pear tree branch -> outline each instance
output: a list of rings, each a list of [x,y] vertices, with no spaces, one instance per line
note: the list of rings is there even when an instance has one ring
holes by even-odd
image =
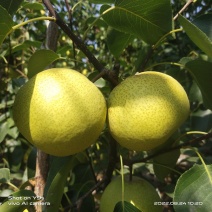
[[[180,14],[184,11],[185,11],[188,6],[192,3],[196,1],[194,0],[190,0],[186,2],[186,3],[181,10],[177,13],[173,19],[174,21],[178,18],[179,14]]]
[[[35,182],[34,193],[39,197],[43,197],[44,191],[45,186],[48,173],[49,165],[49,160],[48,162],[49,156],[49,155],[45,153],[38,149],[37,152],[36,165]],[[42,212],[42,205],[39,205],[39,204],[35,206],[36,208],[36,212]]]
[[[76,45],[85,55],[93,65],[103,76],[103,77],[114,85],[116,85],[119,83],[113,78],[113,74],[110,73],[111,71],[104,67],[90,51],[80,37],[76,36],[72,30],[69,27],[61,18],[57,12],[55,10],[53,6],[50,2],[49,0],[43,0],[43,3],[49,11],[52,16],[56,18],[55,22],[67,35]],[[104,73],[101,73],[102,72]]]
[[[142,63],[140,68],[140,72],[144,71],[145,68],[148,62],[152,56],[155,50],[155,47],[159,46],[157,45],[153,45],[152,47],[147,54],[145,59],[143,63]],[[192,3],[196,1],[194,0],[190,0],[186,2],[186,3],[180,11],[173,17],[173,21],[175,21],[182,12],[186,10],[186,8]],[[161,41],[162,40],[168,35],[170,34],[170,33],[169,31],[166,35],[162,36],[162,38],[155,44],[159,44]],[[173,32],[175,32],[173,31],[175,30],[171,31],[171,33]],[[183,29],[179,30],[182,31],[182,30]]]
[[[196,138],[192,140],[190,140],[186,142],[176,146],[169,149],[165,149],[157,152],[144,158],[135,160],[126,160],[124,161],[124,165],[126,165],[132,168],[133,164],[139,163],[143,162],[144,163],[157,156],[169,152],[173,151],[177,149],[185,148],[189,146],[193,145],[203,140],[205,140],[211,138],[212,138],[212,133],[209,133],[202,136]],[[86,193],[75,202],[74,207],[78,208],[79,209],[83,202],[94,190],[98,190],[101,186],[103,186],[107,185],[109,181],[108,176],[113,172],[108,171],[108,172],[101,181],[99,181]],[[109,162],[108,166],[113,165],[113,167],[115,163],[119,161],[119,158],[114,154],[115,150],[114,151],[113,153],[113,149],[110,154],[114,155],[113,156],[112,158]],[[111,142],[115,142],[116,144],[115,140],[111,140]],[[116,148],[116,147],[112,145],[112,146]],[[110,169],[112,170],[114,167]],[[71,207],[68,207],[65,209],[69,208]]]
[[[209,133],[204,135],[188,141],[173,147],[168,149],[162,149],[162,150],[155,153],[146,157],[141,159],[131,160],[126,160],[125,159],[124,164],[128,166],[132,166],[132,165],[137,163],[146,162],[151,159],[162,154],[163,154],[174,151],[175,150],[188,147],[189,146],[193,145],[203,140],[207,139],[212,138],[212,133]]]
[[[49,155],[38,149],[37,152],[36,165],[35,182],[35,186],[34,190],[35,194],[39,197],[43,197],[44,193],[44,190],[49,169]],[[54,22],[50,22],[50,23],[48,26],[46,34],[46,42],[45,44],[46,48],[56,51],[57,47],[57,41],[59,36],[58,27]],[[42,212],[42,205],[39,205],[39,204],[35,206],[37,212]]]

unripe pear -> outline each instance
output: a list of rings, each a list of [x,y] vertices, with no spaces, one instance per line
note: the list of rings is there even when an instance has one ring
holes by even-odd
[[[187,118],[189,114],[189,101],[186,92],[177,80],[166,74],[153,71],[149,71],[129,77],[117,86],[114,89],[111,93],[108,100],[108,116],[109,128],[112,135],[121,145],[129,149],[137,151],[147,151],[155,148],[166,142],[166,141],[179,127]]]
[[[21,87],[16,96],[13,109],[13,114],[14,120],[19,130],[27,140],[33,144],[36,147],[49,154],[57,156],[65,156],[74,154],[82,151],[94,143],[100,134],[104,126],[106,117],[106,103],[102,94],[94,84],[88,80],[85,76],[74,70],[62,68],[53,68],[39,73],[28,81],[26,84]]]
[[[124,180],[124,189],[122,189],[122,180],[121,176],[116,177],[106,188],[101,198],[100,203],[100,212],[113,212],[115,206],[118,202],[122,201],[122,197],[124,196],[124,201],[126,201],[132,204],[143,212],[162,212],[162,208],[161,205],[154,205],[154,202],[159,202],[161,201],[159,196],[155,189],[150,183],[143,179],[135,176],[133,176],[132,181],[129,181],[129,175],[125,175]],[[122,195],[122,192],[124,192],[124,195]]]

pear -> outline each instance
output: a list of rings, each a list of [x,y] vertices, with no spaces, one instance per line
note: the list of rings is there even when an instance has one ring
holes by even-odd
[[[116,177],[106,188],[103,193],[100,202],[100,212],[113,212],[115,206],[118,202],[122,201],[122,197],[124,197],[124,199],[123,200],[128,202],[132,204],[143,212],[162,212],[162,206],[160,205],[154,205],[155,202],[161,202],[160,198],[154,187],[147,181],[141,178],[134,176],[133,176],[131,182],[129,179],[129,175],[125,175],[124,178],[123,189],[122,186],[122,180],[121,176]]]
[[[156,148],[166,142],[169,137],[173,134],[188,117],[190,108],[189,101],[186,92],[178,81],[166,74],[153,71],[149,71],[129,77],[121,83],[110,93],[108,101],[108,118],[109,128],[112,135],[117,141],[121,145],[131,150],[140,151],[148,151]]]
[[[16,96],[13,108],[13,114],[14,120],[19,130],[27,140],[33,144],[36,147],[49,154],[57,156],[65,156],[75,154],[84,150],[96,141],[102,130],[105,124],[106,114],[106,103],[104,97],[97,87],[82,74],[74,70],[63,68],[53,68],[39,73],[28,81],[26,84],[21,87]]]

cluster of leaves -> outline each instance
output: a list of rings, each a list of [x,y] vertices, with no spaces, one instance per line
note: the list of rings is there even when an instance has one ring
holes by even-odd
[[[129,165],[124,171],[145,178],[158,188],[163,201],[188,202],[205,202],[197,208],[201,211],[208,211],[212,207],[210,202],[211,192],[205,197],[204,193],[206,188],[211,188],[211,156],[212,147],[209,139],[195,144],[196,150],[179,148],[169,152],[168,149],[181,145],[195,138],[197,134],[207,134],[211,129],[212,89],[211,85],[212,73],[212,37],[211,33],[212,19],[210,8],[210,0],[198,1],[190,5],[185,12],[173,22],[173,16],[177,14],[184,5],[185,1],[153,0],[104,0],[72,1],[72,5],[67,5],[67,1],[61,1],[53,0],[54,7],[62,19],[69,27],[87,46],[89,51],[107,68],[117,73],[119,82],[137,72],[153,69],[171,75],[183,85],[189,97],[191,105],[191,113],[187,121],[165,145],[167,152],[163,154],[140,152],[133,152],[118,146],[117,155],[122,155],[125,165]],[[24,190],[27,186],[31,186],[35,172],[36,150],[19,133],[12,119],[12,107],[15,96],[20,86],[24,84],[26,80],[52,64],[56,67],[67,67],[75,69],[88,76],[91,80],[96,77],[101,70],[97,70],[85,53],[78,45],[71,40],[69,35],[60,30],[57,37],[57,47],[55,51],[46,48],[48,20],[54,21],[54,17],[49,17],[49,13],[42,2],[34,1],[12,0],[8,1],[0,0],[0,97],[0,146],[1,150],[0,173],[0,197],[4,202],[10,194],[16,197],[33,197],[33,192]],[[86,212],[89,207],[91,211],[95,211],[98,206],[102,183],[97,188],[98,180],[102,179],[111,158],[110,152],[111,146],[111,138],[106,127],[99,138],[97,143],[78,155],[62,158],[50,157],[50,168],[44,193],[45,201],[50,202],[50,206],[46,207],[46,211],[67,211],[76,208]],[[112,88],[111,83],[102,78],[94,82],[107,98]],[[31,207],[24,205],[17,205],[11,206],[6,202],[0,207],[2,211],[23,210]],[[188,205],[174,205],[175,211],[188,211],[198,206]],[[115,160],[114,175],[120,172],[120,162]],[[91,194],[92,190],[96,190],[96,195]],[[197,195],[192,195],[195,191],[199,191]],[[22,203],[24,199],[16,201]],[[198,157],[200,152],[203,157]],[[115,207],[118,212],[119,207]]]

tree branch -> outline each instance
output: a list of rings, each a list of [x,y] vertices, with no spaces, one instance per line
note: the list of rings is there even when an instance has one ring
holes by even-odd
[[[35,184],[34,193],[39,197],[43,197],[46,180],[48,175],[49,167],[49,155],[45,153],[39,149],[37,149],[36,167],[35,180]],[[46,36],[46,42],[45,44],[46,48],[56,51],[57,47],[57,41],[59,33],[58,31],[58,27],[54,22],[50,22],[47,29]],[[35,206],[36,208],[36,212],[42,212],[42,205],[39,205],[39,204]]]
[[[104,184],[104,187],[108,184],[112,175],[112,171],[113,171],[118,158],[117,157],[116,152],[117,154],[116,147],[116,141],[111,137],[112,138],[110,141],[110,157],[106,174],[102,180],[98,182],[86,193],[77,200],[73,207],[76,207],[78,210],[79,211],[81,206],[83,203],[84,199],[90,195],[93,191],[99,188]],[[189,141],[179,145],[172,148],[163,150],[155,153],[144,158],[139,160],[130,160],[124,161],[124,164],[130,166],[132,169],[132,165],[136,163],[145,162],[161,154],[163,154],[169,152],[185,147],[203,140],[208,139],[212,137],[212,133],[208,133],[208,134],[202,136]],[[70,208],[71,207],[66,207],[66,209]]]
[[[146,58],[143,63],[142,63],[140,68],[140,72],[143,72],[145,67],[147,64],[149,60],[153,54],[155,49],[154,44],[147,54]],[[190,4],[194,2],[194,0],[189,0],[177,14],[173,19],[174,21],[178,18],[179,14],[181,14],[185,9],[186,11],[186,9]]]
[[[212,137],[212,133],[208,133],[208,134],[202,136],[181,144],[173,147],[169,149],[164,149],[153,154],[141,159],[131,160],[126,160],[125,159],[124,164],[130,166],[133,164],[138,163],[145,162],[159,155],[167,153],[173,151],[177,149],[184,148],[190,146],[192,144],[199,142],[203,140],[208,139]]]
[[[100,187],[105,181],[104,177],[102,180],[98,182],[86,193],[77,200],[73,207],[76,207],[78,212],[79,210],[80,212],[80,209],[83,203],[84,199],[86,199],[92,192]],[[65,209],[67,209],[66,207]]]
[[[45,153],[38,149],[37,151],[36,166],[35,180],[35,184],[34,193],[39,197],[43,197],[44,190],[47,177],[48,173],[49,165],[48,158],[49,160],[49,155]],[[35,206],[36,208],[36,212],[42,212],[42,205],[39,205],[39,204]]]
[[[143,72],[147,64],[152,56],[154,52],[154,47],[153,45],[147,54],[145,59],[143,63],[142,63],[140,68],[139,68],[141,73],[142,72]]]
[[[117,144],[115,140],[114,140],[110,134],[108,134],[109,139],[110,138],[109,142],[110,148],[109,157],[109,161],[107,167],[107,169],[104,176],[102,180],[97,182],[96,183],[92,188],[77,200],[73,206],[73,208],[77,208],[77,211],[80,211],[80,209],[83,203],[84,199],[85,199],[95,190],[99,190],[100,187],[104,187],[103,188],[107,186],[111,179],[113,171],[115,167],[115,165],[117,161]],[[64,208],[65,209],[67,209],[71,207],[72,206]]]
[[[109,148],[110,146],[109,155],[109,160],[107,168],[105,175],[105,186],[110,182],[112,175],[114,169],[117,161],[117,143],[115,139],[109,134]]]
[[[194,2],[194,0],[190,0],[187,2],[186,3],[181,10],[177,13],[173,19],[174,21],[178,18],[179,14],[180,14],[184,11],[185,11],[188,6],[192,3]]]
[[[60,17],[54,9],[52,5],[49,0],[43,0],[43,3],[49,11],[51,15],[55,17],[56,19],[56,23],[67,35],[76,45],[85,55],[97,70],[104,73],[104,78],[111,82],[111,83],[116,85],[119,83],[114,79],[111,77],[114,75],[111,75],[109,70],[104,67],[96,58],[90,51],[87,47],[82,40],[82,39],[75,35],[72,31],[67,25]]]

